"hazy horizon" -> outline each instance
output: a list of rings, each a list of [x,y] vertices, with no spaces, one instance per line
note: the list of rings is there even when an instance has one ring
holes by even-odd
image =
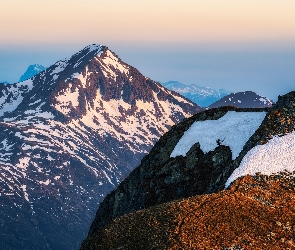
[[[0,4],[2,12],[0,19],[0,81],[17,82],[29,65],[35,63],[49,66],[57,61],[70,56],[90,44],[96,43],[106,45],[124,61],[135,67],[146,76],[161,82],[175,80],[185,83],[211,87],[217,89],[224,88],[234,92],[251,90],[275,100],[277,96],[291,91],[295,85],[295,17],[293,13],[295,2],[290,0],[280,2],[272,0],[251,1],[209,0],[205,2],[196,0],[172,1],[156,1],[140,2],[132,0],[120,1],[90,0],[86,2],[81,0],[45,1],[30,0],[26,1],[12,0]]]

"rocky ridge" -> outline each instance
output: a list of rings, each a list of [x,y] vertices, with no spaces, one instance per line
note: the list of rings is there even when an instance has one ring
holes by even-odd
[[[261,112],[261,109],[240,109],[232,107],[224,107],[213,109],[197,114],[175,126],[161,138],[148,155],[142,160],[141,165],[132,172],[119,186],[116,190],[109,194],[101,204],[97,212],[96,217],[92,225],[87,238],[82,245],[81,249],[95,249],[96,244],[100,244],[110,236],[116,241],[115,235],[119,227],[113,231],[108,227],[117,227],[121,220],[128,225],[133,225],[131,221],[139,216],[143,219],[140,225],[144,231],[136,231],[137,235],[142,232],[152,243],[157,244],[157,236],[159,232],[151,233],[152,227],[143,220],[149,221],[144,214],[149,214],[152,220],[158,220],[152,215],[152,211],[159,209],[159,213],[174,216],[177,209],[171,211],[164,206],[170,206],[168,202],[183,198],[192,197],[197,200],[203,197],[210,200],[212,196],[222,196],[227,191],[223,191],[226,181],[234,170],[238,167],[242,160],[249,150],[258,145],[262,145],[275,136],[282,136],[294,131],[295,101],[295,92],[291,92],[278,98],[278,102],[270,108],[262,109],[268,113],[259,127],[246,143],[237,158],[233,159],[230,148],[220,143],[214,150],[204,154],[196,142],[185,156],[178,156],[170,159],[170,154],[181,137],[194,121],[200,120],[217,119],[229,111],[247,111]],[[282,179],[278,185],[292,185],[292,178]],[[233,241],[226,241],[230,238],[224,237],[226,243],[223,247],[232,247]],[[284,206],[291,214],[289,205],[295,200],[291,198],[290,203]],[[142,241],[130,240],[129,244],[136,244]],[[243,198],[243,194],[238,194],[236,202]],[[225,207],[231,205],[235,210],[235,205],[230,203],[231,197]],[[134,232],[134,228],[126,232],[127,236]],[[218,208],[218,203],[214,203],[212,199],[208,204],[212,203]],[[179,249],[180,244],[176,247],[162,249]],[[239,185],[237,181],[232,184],[231,191],[233,186]],[[293,244],[288,235],[288,244]],[[213,242],[205,247],[214,247]],[[163,232],[169,235],[168,231],[162,228]],[[281,213],[278,206],[275,212]],[[226,223],[219,217],[220,223]],[[262,242],[266,242],[264,237],[258,245]],[[220,207],[224,205],[222,198]],[[230,196],[236,197],[234,192]],[[190,223],[187,227],[194,227]],[[253,184],[253,193],[256,190]],[[246,207],[244,212],[251,208]],[[165,225],[159,222],[160,227]],[[251,224],[247,225],[249,231]],[[156,205],[155,209],[149,208]],[[169,218],[167,223],[172,223]],[[153,241],[150,237],[156,237]],[[277,193],[277,197],[279,200],[279,193]],[[222,231],[213,232],[217,234]],[[189,202],[185,198],[184,202]],[[262,208],[258,206],[256,210]],[[214,215],[210,214],[206,218]],[[205,233],[209,233],[208,229]],[[127,247],[123,249],[131,249]]]

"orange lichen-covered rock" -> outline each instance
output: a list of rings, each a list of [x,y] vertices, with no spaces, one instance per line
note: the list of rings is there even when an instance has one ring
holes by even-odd
[[[185,199],[167,203],[125,215],[113,221],[91,236],[80,249],[182,249],[295,249],[295,187],[294,178],[285,174],[281,175],[269,176],[257,175],[253,177],[247,176],[239,179],[227,190],[212,194],[196,196]]]

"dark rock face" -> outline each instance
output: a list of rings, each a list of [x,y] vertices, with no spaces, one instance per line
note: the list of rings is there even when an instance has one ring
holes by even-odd
[[[146,244],[139,240],[132,240],[128,237],[134,233],[144,235],[155,245],[162,241],[160,249],[169,249],[172,240],[180,237],[180,232],[170,238],[162,237],[157,240],[155,235],[160,235],[162,231],[167,237],[172,229],[183,223],[176,218],[183,211],[181,206],[171,210],[166,209],[170,201],[185,198],[183,203],[190,202],[186,197],[196,196],[192,199],[210,199],[214,196],[220,197],[216,200],[212,199],[207,205],[218,213],[218,200],[226,213],[226,204],[237,205],[237,210],[242,209],[244,213],[251,214],[251,206],[257,204],[240,205],[248,202],[242,196],[240,201],[235,199],[235,194],[223,200],[225,183],[233,171],[237,168],[248,151],[257,145],[261,145],[265,143],[275,135],[281,136],[294,131],[295,103],[295,92],[291,92],[279,98],[277,103],[270,108],[258,109],[242,109],[231,107],[224,107],[208,110],[197,114],[172,127],[155,145],[148,155],[144,157],[139,166],[131,172],[129,176],[113,191],[108,195],[100,205],[87,237],[80,249],[107,249],[112,246],[112,242],[125,242],[122,238],[116,236],[119,229],[126,236],[126,245],[122,243],[123,249],[128,249],[129,244]],[[230,148],[219,143],[215,150],[206,154],[201,151],[199,143],[194,144],[185,156],[178,156],[170,159],[170,154],[184,133],[195,121],[214,120],[218,119],[228,112],[228,111],[247,111],[256,112],[267,111],[267,115],[257,130],[245,144],[238,157],[232,160]],[[270,181],[277,200],[280,196],[276,189],[276,184],[283,188],[287,186],[289,191],[295,190],[290,178],[281,177],[270,177],[258,175],[253,179],[257,179],[260,186],[260,181]],[[273,197],[268,193],[259,193],[250,177],[251,184],[247,184],[252,196],[257,192],[257,196]],[[235,182],[228,188],[233,191],[241,190],[248,192],[245,188],[237,187],[239,182]],[[206,206],[198,210],[200,205],[195,205],[196,213],[203,216],[206,211],[207,201]],[[231,247],[232,241],[227,239],[222,247]],[[257,241],[254,235],[252,240],[258,244],[264,244],[265,240]],[[188,239],[184,234],[183,244],[196,239]],[[269,190],[269,184],[263,182],[263,189]],[[153,211],[160,209],[158,214],[154,218]],[[133,227],[133,223],[139,223],[138,230]],[[192,224],[186,224],[187,229],[194,228]],[[216,219],[222,223],[224,213],[221,217]],[[217,233],[212,238],[212,242],[218,238]],[[126,232],[120,221],[127,226]],[[215,215],[209,213],[208,220]],[[153,234],[155,241],[149,238]],[[290,213],[289,204],[286,208]],[[205,247],[217,246],[210,244]],[[280,213],[280,207],[275,213]],[[179,249],[176,243],[176,247],[170,249]],[[211,221],[214,225],[219,222]],[[207,227],[204,232],[209,233]],[[201,238],[198,244],[205,238]],[[256,207],[257,211],[262,208]],[[192,220],[197,220],[198,216]],[[203,196],[197,195],[210,194]],[[289,238],[293,236],[288,234]],[[157,231],[158,225],[160,229]]]
[[[198,112],[201,108],[179,95],[166,89],[158,83],[142,75],[134,68],[123,62],[105,46],[90,45],[69,58],[59,61],[30,79],[16,84],[0,85],[0,212],[0,233],[0,248],[31,249],[69,249],[77,249],[85,236],[99,203],[112,190],[137,166],[144,155],[154,144],[161,135],[177,122]],[[18,223],[24,226],[15,227]]]
[[[242,92],[232,93],[228,95],[223,97],[219,100],[210,105],[209,104],[209,108],[215,108],[223,106],[233,106],[241,108],[258,108],[271,107],[273,104],[273,102],[267,98],[256,94],[255,92],[249,91],[244,91],[246,92]]]

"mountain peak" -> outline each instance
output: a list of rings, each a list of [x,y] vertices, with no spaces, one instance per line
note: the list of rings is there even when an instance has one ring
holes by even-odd
[[[240,92],[232,93],[222,98],[209,106],[209,108],[215,108],[223,106],[233,106],[241,108],[258,108],[271,107],[273,103],[271,100],[263,96],[261,96],[252,91],[243,91],[245,92]]]
[[[28,79],[45,70],[47,68],[42,65],[38,64],[33,64],[31,65],[30,65],[22,76],[21,76],[19,81],[22,82]]]
[[[95,213],[98,204],[140,161],[143,156],[164,132],[184,118],[200,111],[200,107],[176,93],[166,89],[158,83],[143,75],[135,68],[125,63],[113,52],[105,46],[97,45],[89,45],[72,56],[59,61],[33,77],[23,82],[0,86],[0,196],[5,196],[4,203],[0,201],[0,207],[6,214],[5,229],[1,229],[0,242],[12,244],[11,249],[24,248],[25,242],[15,238],[20,234],[34,245],[26,246],[28,248],[40,249],[47,245],[49,249],[72,249],[80,243]],[[24,226],[15,228],[16,215]]]

